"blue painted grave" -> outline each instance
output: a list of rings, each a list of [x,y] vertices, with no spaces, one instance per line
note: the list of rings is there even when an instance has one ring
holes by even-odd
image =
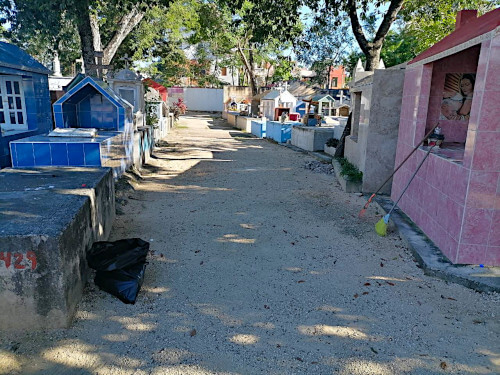
[[[103,81],[89,77],[77,77],[75,81],[70,84],[68,92],[53,104],[55,124],[56,128],[61,129],[79,128],[84,129],[96,129],[96,136],[83,137],[79,136],[63,136],[39,135],[18,140],[10,143],[13,168],[51,166],[112,167],[115,177],[120,175],[132,164],[133,150],[133,107],[127,102],[122,99]]]
[[[260,138],[262,138],[266,137],[266,121],[258,120],[254,120],[252,121],[251,122],[251,133],[256,136]]]
[[[303,124],[299,122],[290,122],[282,123],[278,121],[268,121],[266,125],[266,137],[274,140],[279,143],[285,143],[291,139],[292,129],[293,126],[300,126]]]

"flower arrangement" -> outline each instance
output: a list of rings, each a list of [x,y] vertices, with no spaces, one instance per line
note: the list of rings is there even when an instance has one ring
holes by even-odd
[[[174,112],[176,108],[180,114],[185,114],[187,110],[187,106],[182,98],[178,98],[178,101],[174,103],[173,104],[174,108]]]

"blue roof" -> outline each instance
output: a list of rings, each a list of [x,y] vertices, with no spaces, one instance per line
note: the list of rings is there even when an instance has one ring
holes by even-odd
[[[73,96],[77,94],[80,90],[84,89],[87,85],[91,86],[97,90],[101,94],[113,103],[117,107],[127,108],[132,106],[115,93],[109,86],[108,84],[103,81],[99,79],[86,76],[70,89],[62,97],[57,100],[54,104],[61,104],[65,102]]]
[[[43,74],[49,74],[52,72],[20,48],[12,44],[0,42],[0,66],[27,71]]]

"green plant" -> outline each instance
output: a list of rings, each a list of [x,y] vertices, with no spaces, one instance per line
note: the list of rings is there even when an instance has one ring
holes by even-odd
[[[354,165],[344,158],[336,158],[339,163],[341,166],[341,170],[340,174],[345,177],[351,181],[356,182],[361,182],[362,180],[363,173]]]
[[[326,146],[329,147],[337,147],[339,142],[339,140],[335,138],[329,138],[326,142]]]

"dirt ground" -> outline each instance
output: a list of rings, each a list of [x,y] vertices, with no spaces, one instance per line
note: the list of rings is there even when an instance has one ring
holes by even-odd
[[[70,329],[23,334],[4,334],[0,341],[0,374],[97,374],[102,375],[149,374],[216,375],[243,374],[391,374],[500,374],[499,298],[497,294],[481,294],[461,286],[425,276],[398,235],[394,233],[384,238],[378,237],[372,229],[380,214],[372,205],[362,221],[356,217],[365,199],[341,191],[334,175],[316,172],[305,168],[311,157],[265,140],[256,139],[228,127],[223,120],[205,115],[190,115],[182,118],[180,124],[157,151],[133,190],[122,190],[111,239],[139,237],[150,242],[151,250],[143,288],[135,305],[126,305],[89,283],[73,324]]]

